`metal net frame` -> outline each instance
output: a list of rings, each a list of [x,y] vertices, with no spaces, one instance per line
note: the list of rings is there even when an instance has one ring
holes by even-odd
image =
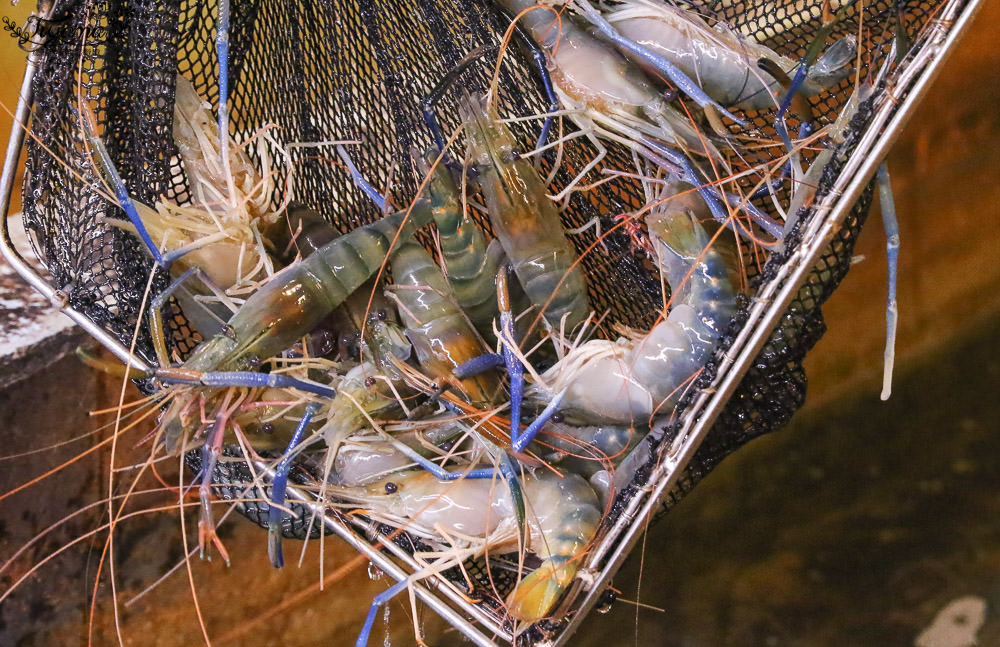
[[[647,520],[673,505],[722,459],[753,438],[781,427],[804,402],[807,380],[801,362],[825,330],[821,307],[849,269],[853,246],[867,213],[873,191],[867,179],[975,7],[975,0],[877,0],[847,14],[832,35],[862,34],[862,77],[880,68],[896,35],[903,29],[914,46],[860,110],[824,174],[814,202],[803,214],[782,251],[761,262],[747,253],[746,271],[751,287],[718,351],[667,421],[661,421],[646,440],[648,463],[617,498],[583,568],[553,617],[516,636],[489,587],[475,591],[479,604],[467,603],[461,575],[415,585],[418,596],[477,643],[564,643],[602,592]],[[3,194],[8,201],[22,139],[27,158],[23,195],[24,226],[45,273],[32,269],[11,245],[4,219],[4,252],[21,273],[122,358],[144,367],[156,357],[141,312],[145,293],[164,289],[170,277],[157,271],[135,236],[103,222],[120,208],[99,195],[100,183],[71,104],[81,96],[95,113],[100,133],[132,196],[151,205],[161,196],[182,205],[192,198],[171,131],[176,74],[186,76],[215,109],[218,101],[215,3],[94,0],[45,3],[46,38],[30,56],[18,119],[31,125],[28,138],[16,128],[4,171]],[[412,199],[420,177],[409,168],[408,150],[433,144],[420,110],[431,89],[475,49],[500,50],[510,18],[487,0],[318,1],[286,9],[264,2],[231,2],[229,123],[236,142],[246,141],[265,123],[281,145],[349,138],[363,142],[350,150],[362,174],[400,200]],[[659,277],[633,250],[629,237],[619,230],[598,241],[594,231],[573,238],[582,257],[592,309],[608,313],[606,323],[645,329],[654,323],[663,302]],[[689,3],[703,13],[796,59],[809,46],[823,3],[706,0]],[[341,167],[314,149],[291,148],[295,200],[321,213],[343,233],[381,216]],[[282,528],[289,537],[335,531],[397,580],[418,567],[411,554],[419,543],[393,529],[337,516],[292,486],[300,514]],[[528,51],[511,42],[499,67],[498,111],[502,116],[542,115],[548,106]],[[637,210],[645,202],[640,184],[622,181],[608,188],[576,193],[562,216],[565,227],[574,229],[594,219],[613,229],[612,216]],[[489,87],[497,59],[487,58],[463,72],[435,110],[446,132],[458,125],[458,88],[476,92]],[[246,516],[264,525],[267,505],[245,503],[250,469],[236,461],[213,473],[219,496],[235,500]],[[853,91],[854,76],[810,100],[819,126],[833,121]],[[580,138],[569,143],[552,188],[563,187],[595,152]],[[175,303],[168,312],[171,347],[184,357],[198,340]],[[601,168],[629,168],[633,161],[625,149],[609,145],[609,156],[587,180],[599,180]],[[532,148],[540,121],[512,122],[520,146]],[[756,133],[774,138],[773,111],[747,114]],[[489,580],[488,569],[503,583],[502,571],[481,562],[468,565]],[[305,487],[310,475],[302,469],[291,480]],[[287,169],[277,168],[276,184],[289,180]],[[199,457],[190,453],[188,463],[198,470]],[[552,157],[542,159],[542,170],[551,169]]]

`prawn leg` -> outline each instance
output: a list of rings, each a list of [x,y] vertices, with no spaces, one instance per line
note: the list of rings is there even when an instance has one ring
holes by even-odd
[[[219,0],[216,39],[216,49],[219,69],[218,80],[218,122],[220,145],[220,156],[224,167],[228,167],[229,159],[229,146],[228,127],[229,119],[228,102],[229,80],[229,34],[230,0]]]
[[[244,388],[293,388],[322,397],[332,397],[336,395],[336,390],[325,385],[303,380],[279,373],[262,373],[250,371],[208,371],[204,372],[168,368],[154,370],[150,375],[167,384],[179,384],[217,388],[237,387]]]
[[[222,450],[225,427],[228,420],[228,415],[220,413],[216,417],[202,448],[202,465],[201,482],[199,486],[199,498],[201,510],[198,526],[198,539],[200,556],[204,559],[206,555],[205,548],[210,538],[228,566],[230,562],[229,555],[216,532],[211,506],[211,497],[212,475]]]
[[[884,401],[890,397],[895,353],[895,347],[898,318],[898,307],[896,294],[900,237],[895,205],[888,170],[884,160],[877,170],[877,180],[883,225],[887,239],[886,247],[888,267],[888,290],[886,316],[886,344],[884,354],[883,387],[880,398]]]
[[[506,267],[500,269],[496,279],[497,293],[497,301],[499,305],[500,314],[502,357],[510,379],[511,425],[511,444],[515,443],[515,436],[519,434],[524,381],[524,366],[512,349],[515,344],[513,315],[510,306],[510,299],[508,287],[508,272]]]
[[[887,240],[886,245],[888,272],[888,287],[886,317],[886,345],[884,353],[883,386],[880,397],[884,402],[890,397],[895,354],[895,348],[898,318],[898,306],[896,297],[900,236],[895,204],[887,163],[883,160],[878,169],[876,174],[883,225]],[[895,44],[897,65],[909,53],[910,44],[905,27],[905,20],[902,3],[897,1],[896,10],[897,27]]]
[[[545,145],[554,118],[553,114],[558,111],[561,103],[556,93],[547,65],[547,59],[544,51],[520,26],[514,23],[508,12],[498,5],[496,10],[510,18],[514,27],[514,33],[531,58],[549,104],[546,112],[549,116],[545,119],[537,141],[536,148],[541,148]],[[439,151],[444,151],[445,141],[442,130],[435,114],[434,109],[449,88],[454,85],[459,76],[477,60],[489,54],[498,52],[496,48],[481,47],[472,51],[453,68],[446,73],[422,102],[422,112],[424,120],[431,132],[435,143]]]
[[[370,636],[379,608],[388,603],[391,599],[404,590],[405,590],[409,583],[408,579],[404,578],[383,592],[375,595],[369,610],[363,627],[356,641],[356,647],[366,647],[370,638]]]
[[[820,58],[820,53],[826,40],[832,32],[835,25],[845,17],[848,9],[854,1],[843,4],[831,18],[820,26],[810,45],[800,60],[794,76],[789,84],[780,104],[775,120],[776,124],[781,123],[784,128],[784,117],[792,103],[794,97],[800,93],[807,79],[811,68]],[[846,48],[854,49],[852,42],[846,39],[834,44],[824,56],[828,63],[824,63],[825,67],[837,68],[840,59],[849,59],[845,52],[839,51]]]
[[[379,193],[364,177],[354,164],[343,145],[337,144],[336,149],[338,154],[347,167],[355,183],[379,208],[384,214],[387,210],[387,198]]]
[[[514,335],[514,321],[510,306],[506,267],[497,275],[497,292],[500,309],[502,356],[510,378],[511,410],[511,448],[514,453],[522,453],[538,433],[557,411],[565,391],[561,392],[551,399],[540,415],[522,432],[520,427],[522,402],[524,387],[524,367],[519,357],[513,350],[515,346]]]
[[[549,103],[546,117],[536,143],[536,149],[540,149],[545,146],[554,118],[554,113],[558,112],[561,106],[561,102],[556,94],[549,70],[547,56],[541,47],[514,19],[507,10],[498,5],[495,9],[507,17],[514,26],[514,32],[533,60],[538,75]]]
[[[276,469],[272,482],[272,490],[268,508],[268,553],[270,561],[275,568],[281,568],[284,564],[281,542],[281,522],[284,517],[285,513],[282,509],[285,499],[288,478],[294,453],[300,444],[306,428],[318,410],[320,405],[316,403],[309,403],[293,435],[291,440]]]
[[[459,379],[464,379],[497,368],[505,366],[505,359],[503,355],[498,353],[487,353],[471,359],[455,367],[452,372]]]
[[[173,259],[165,258],[152,239],[123,180],[117,170],[103,142],[97,133],[97,129],[92,114],[89,109],[83,109],[79,111],[73,110],[79,117],[82,123],[84,133],[92,152],[96,155],[98,162],[98,167],[105,180],[113,190],[118,204],[123,210],[134,227],[139,237],[158,266],[168,270]]]
[[[193,298],[193,294],[184,287],[190,280],[195,279],[207,288],[223,307],[227,308],[230,316],[236,307],[229,298],[211,279],[205,272],[195,265],[187,269],[173,281],[150,302],[148,321],[155,352],[160,366],[165,367],[171,364],[165,341],[166,336],[162,312],[171,296],[176,298],[184,314],[195,330],[206,338],[222,331],[225,321],[213,308]]]

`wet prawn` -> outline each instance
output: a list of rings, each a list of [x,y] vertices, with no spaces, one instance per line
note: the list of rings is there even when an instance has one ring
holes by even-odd
[[[438,230],[442,264],[456,301],[471,322],[486,340],[493,339],[492,326],[498,312],[495,295],[495,279],[497,271],[505,256],[503,249],[497,241],[487,243],[484,233],[468,214],[463,196],[445,165],[435,161],[441,156],[436,150],[430,149],[422,154],[412,150],[411,155],[419,171],[425,176],[430,175],[427,190],[431,201],[433,217]]]
[[[540,377],[545,386],[537,384],[532,387],[534,397],[545,399],[565,391],[561,406],[567,414],[591,421],[625,424],[645,424],[657,413],[667,413],[680,394],[682,386],[703,367],[728,326],[735,308],[735,293],[720,254],[711,248],[704,228],[686,210],[676,208],[668,198],[645,217],[663,278],[673,288],[672,307],[668,315],[646,335],[621,338],[617,341],[590,340],[574,348]]]
[[[547,615],[575,576],[585,552],[596,533],[602,516],[602,509],[596,494],[583,478],[575,474],[560,476],[540,470],[521,479],[529,513],[525,536],[521,537],[514,519],[514,506],[506,487],[491,480],[472,480],[442,481],[424,471],[410,471],[394,474],[365,488],[336,488],[334,493],[354,506],[360,506],[372,517],[440,545],[443,540],[452,545],[452,549],[439,551],[427,556],[428,566],[390,589],[374,603],[364,630],[357,644],[366,645],[377,608],[409,584],[488,551],[500,553],[520,548],[541,558],[541,565],[521,580],[506,599],[506,608],[511,617],[523,622],[536,622]]]
[[[667,2],[652,0],[629,0],[606,8],[602,12],[603,18],[625,38],[661,55],[698,83],[706,93],[725,106],[745,110],[759,110],[778,107],[778,93],[783,89],[777,81],[761,71],[756,62],[763,58],[773,62],[791,77],[799,63],[781,55],[768,47],[741,36],[720,23],[713,28],[692,11],[684,11]],[[852,35],[838,41],[809,69],[802,90],[808,95],[814,95],[842,79],[848,71],[855,54],[856,41]],[[634,60],[648,71],[657,72],[646,60],[633,54]],[[575,0],[577,6],[590,6],[587,0]]]
[[[431,219],[429,205],[426,200],[416,200],[410,209],[393,213],[371,224],[359,228],[331,241],[306,258],[281,271],[262,287],[252,294],[228,322],[224,332],[198,346],[182,367],[196,371],[227,370],[246,368],[271,357],[288,347],[312,329],[373,275],[383,267],[388,257],[398,249],[397,239],[404,240]]]
[[[544,184],[528,160],[520,157],[515,153],[513,138],[505,125],[498,121],[484,99],[468,96],[462,105],[462,114],[466,122],[473,152],[473,159],[479,168],[478,182],[485,197],[491,223],[520,283],[532,304],[536,306],[552,328],[572,330],[587,318],[589,311],[584,274],[575,249],[565,235],[556,205],[545,195]]]
[[[576,177],[554,197],[558,201],[566,199],[580,180],[604,158],[607,149],[597,140],[605,139],[625,146],[657,164],[676,164],[680,154],[666,148],[673,146],[722,161],[721,153],[690,122],[687,117],[669,105],[642,71],[631,64],[612,48],[573,23],[570,18],[530,0],[501,0],[500,5],[520,16],[519,21],[548,55],[552,65],[551,74],[554,89],[567,115],[580,129],[579,135],[586,135],[599,152]],[[676,158],[665,162],[664,156]]]

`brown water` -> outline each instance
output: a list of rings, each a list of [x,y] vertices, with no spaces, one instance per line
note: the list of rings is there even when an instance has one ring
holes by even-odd
[[[623,597],[664,609],[654,612],[618,602],[609,614],[590,617],[574,644],[582,646],[646,644],[686,646],[868,646],[909,645],[942,607],[959,596],[976,595],[988,601],[987,621],[979,634],[979,645],[1000,645],[1000,371],[1000,320],[993,320],[968,341],[927,357],[913,370],[899,377],[892,400],[882,404],[874,391],[801,416],[788,429],[757,440],[727,460],[646,536],[644,552],[633,554],[615,582]]]

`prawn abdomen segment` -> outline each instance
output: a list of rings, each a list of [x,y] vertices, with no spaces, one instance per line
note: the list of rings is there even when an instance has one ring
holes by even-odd
[[[436,318],[421,326],[407,328],[405,334],[413,345],[422,366],[437,378],[447,379],[455,368],[483,354],[485,350],[478,338],[468,325],[464,316],[457,313]],[[457,381],[471,402],[477,404],[495,402],[502,392],[502,385],[493,373],[485,373]]]
[[[316,327],[328,313],[337,307],[350,292],[338,276],[327,268],[313,264],[309,268],[304,262],[301,267],[293,266],[286,271],[295,274],[295,280],[283,282],[281,273],[254,294],[261,297],[249,300],[228,322],[236,339],[244,340],[237,352],[242,356],[263,359],[276,355],[295,342],[298,337]]]
[[[582,359],[583,365],[574,371],[572,361],[566,365],[567,374],[571,375],[562,400],[562,407],[572,414],[581,415],[586,420],[629,424],[633,422],[645,422],[651,414],[655,405],[649,386],[635,376],[634,366],[635,360],[634,350],[626,345],[602,340],[592,340],[564,359]],[[554,388],[560,389],[557,381]],[[575,353],[578,357],[572,358]]]
[[[417,167],[425,174],[430,173],[429,189],[433,217],[439,232],[439,242],[442,258],[442,266],[445,270],[456,301],[476,328],[487,338],[491,338],[492,322],[497,313],[494,281],[504,253],[498,242],[487,244],[483,232],[463,207],[464,200],[448,170],[442,163],[431,170],[438,153],[433,148],[421,155],[413,154]]]
[[[571,33],[560,42],[559,50],[552,56],[556,65],[552,73],[562,89],[574,100],[586,102],[609,109],[616,105],[623,106],[640,107],[647,104],[654,91],[649,82],[630,65],[626,59],[609,50],[600,42],[589,37],[577,38]]]
[[[691,305],[681,304],[672,309],[668,324],[656,326],[635,348],[633,377],[641,383],[649,385],[654,406],[662,407],[668,399],[676,400],[681,387],[702,368],[711,355],[719,336],[704,324],[698,312]],[[661,411],[666,413],[669,409]]]
[[[557,249],[550,249],[537,255],[520,259],[513,264],[513,268],[525,292],[534,304],[544,308],[543,317],[554,326],[558,326],[566,314],[566,329],[571,330],[585,319],[589,308],[586,291],[586,284],[579,267],[573,265],[576,261],[575,253]]]
[[[468,327],[464,318],[461,314],[455,313],[438,318],[423,325],[406,329],[406,333],[411,342],[416,346],[414,338],[419,337],[427,340],[427,350],[435,358],[450,372],[456,367],[484,353],[482,345]]]
[[[413,345],[422,367],[431,373],[435,379],[450,380],[454,368],[487,352],[455,301],[451,287],[427,251],[412,240],[402,245],[393,264],[393,271],[397,285],[396,296],[401,305],[401,317],[406,327],[405,334]],[[460,381],[461,387],[472,403],[492,402],[500,393],[502,387],[494,374],[482,374]]]
[[[445,249],[442,236],[442,252],[447,261],[448,279],[454,292],[456,300],[471,321],[489,338],[492,330],[492,323],[498,314],[495,283],[498,270],[501,264],[505,262],[506,256],[499,241],[492,241],[481,255],[468,254],[460,260],[448,260],[448,253]]]
[[[498,173],[493,183],[483,182],[488,204],[496,234],[511,263],[520,283],[532,303],[544,310],[544,318],[554,326],[558,326],[564,314],[569,313],[566,329],[571,329],[584,320],[589,310],[586,293],[586,284],[576,251],[563,232],[561,221],[554,206],[544,194],[544,188],[536,177],[525,180],[524,174]],[[533,191],[536,199],[529,198],[527,191]],[[529,166],[525,173],[533,173]]]

